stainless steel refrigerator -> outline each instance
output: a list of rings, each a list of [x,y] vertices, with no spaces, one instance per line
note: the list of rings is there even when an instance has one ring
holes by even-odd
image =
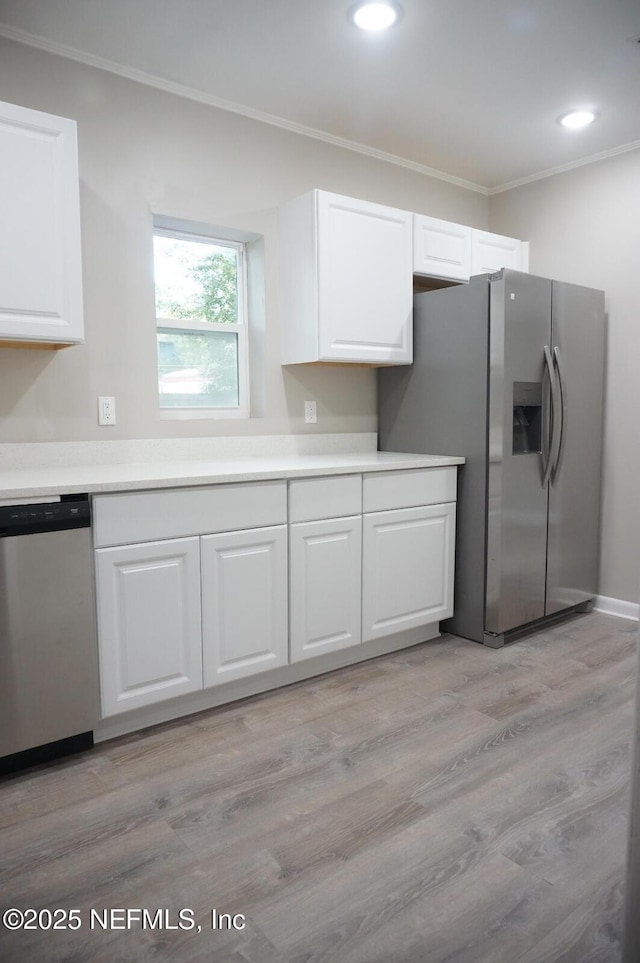
[[[464,455],[467,460],[459,475],[454,616],[442,625],[447,631],[497,648],[538,622],[568,610],[588,611],[597,592],[605,325],[603,292],[504,269],[496,274],[477,276],[467,283],[414,296],[414,364],[379,370],[379,449],[386,450]]]

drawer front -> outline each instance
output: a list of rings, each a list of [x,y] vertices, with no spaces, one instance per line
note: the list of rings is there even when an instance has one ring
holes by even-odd
[[[362,513],[362,475],[345,475],[294,480],[289,482],[289,519],[292,523],[320,520],[328,518],[358,515]]]
[[[149,492],[108,494],[95,497],[93,502],[94,546],[99,547],[130,544],[147,541],[256,528],[286,523],[286,481],[262,482]]]
[[[453,466],[444,468],[417,469],[364,474],[363,483],[363,509],[364,513],[415,507],[423,505],[452,502],[456,500],[457,469]]]

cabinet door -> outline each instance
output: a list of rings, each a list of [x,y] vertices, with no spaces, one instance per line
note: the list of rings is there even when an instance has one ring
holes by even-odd
[[[523,242],[517,239],[481,231],[473,229],[472,234],[472,244],[471,271],[472,275],[495,272],[504,268],[516,270],[527,270],[529,265],[525,263]]]
[[[200,610],[200,572],[199,539],[196,537],[96,550],[97,597],[102,706],[104,717],[164,700],[202,688],[202,652]]]
[[[362,630],[363,642],[407,629],[436,622],[451,616],[453,611],[454,542],[455,534],[455,503],[401,510],[366,514],[363,521],[363,605]]]
[[[287,548],[286,525],[275,527],[205,536],[201,539],[202,559],[203,656],[205,687],[250,675],[287,664],[288,658],[287,615]]]
[[[370,363],[412,363],[412,215],[407,212],[318,191],[318,274],[319,360]]]
[[[0,103],[0,265],[0,341],[44,342],[52,346],[81,341],[83,337],[79,194],[75,121],[4,103]]]
[[[291,525],[289,538],[290,552],[290,641],[292,662],[359,644],[361,637],[361,516]]]
[[[414,215],[414,255],[413,270],[416,274],[462,280],[468,280],[471,273],[471,227],[421,215]]]

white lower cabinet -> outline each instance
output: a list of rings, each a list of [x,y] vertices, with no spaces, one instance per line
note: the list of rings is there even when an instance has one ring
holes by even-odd
[[[103,718],[285,664],[288,660],[287,615],[287,487],[284,479],[160,491],[105,494],[94,498],[93,511]]]
[[[434,623],[451,616],[453,612],[454,541],[455,537],[455,504],[449,503],[365,514],[363,518],[363,568],[362,637],[364,642],[425,624]]]
[[[290,654],[293,662],[361,644],[361,516],[323,520],[291,525],[289,539],[290,561]]]
[[[201,537],[204,686],[211,686],[287,664],[288,660],[287,609],[287,528],[283,525],[263,529],[217,534]]]
[[[101,692],[103,717],[137,708],[200,689],[202,685],[202,661],[200,599],[200,546],[198,537],[192,537],[96,550],[97,598],[100,651]]]
[[[99,495],[93,504],[99,650],[103,718],[333,652],[437,622],[452,615],[455,520],[456,468],[443,467],[296,479],[158,492]]]

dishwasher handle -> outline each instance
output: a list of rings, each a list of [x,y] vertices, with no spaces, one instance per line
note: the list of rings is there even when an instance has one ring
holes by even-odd
[[[50,502],[0,506],[0,538],[43,533],[91,527],[91,512],[88,494],[81,495],[62,495],[60,500]]]

